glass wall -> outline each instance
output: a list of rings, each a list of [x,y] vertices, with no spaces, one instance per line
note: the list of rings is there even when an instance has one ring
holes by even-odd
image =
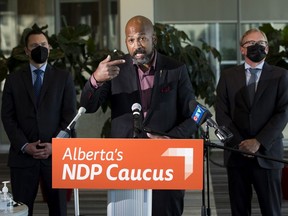
[[[117,36],[119,32],[118,0],[45,0],[0,0],[0,48],[8,57],[13,47],[14,47],[18,44],[23,31],[25,28],[32,27],[34,23],[41,27],[48,25],[48,34],[51,35],[60,30],[55,28],[67,25],[74,26],[78,24],[87,24],[91,27],[93,32],[92,34],[98,46],[98,49],[108,48],[110,49],[119,48],[119,40]],[[57,12],[59,9],[59,15]]]
[[[180,0],[176,5],[174,0],[154,0],[154,22],[166,23],[174,25],[177,29],[185,31],[196,46],[201,46],[199,39],[202,39],[219,50],[222,56],[222,60],[220,64],[215,60],[211,59],[217,80],[222,69],[233,66],[241,61],[241,57],[239,49],[239,38],[244,31],[252,27],[257,27],[264,23],[273,23],[274,28],[280,28],[288,23],[288,14],[286,9],[288,6],[288,0],[255,0],[251,1],[245,0]],[[119,28],[120,16],[118,8],[122,0],[0,0],[0,48],[7,57],[10,55],[12,48],[18,44],[23,29],[30,27],[35,23],[40,26],[48,25],[48,31],[49,35],[59,32],[62,27],[67,24],[73,26],[81,23],[90,25],[93,31],[93,36],[99,50],[104,48],[113,49],[120,49],[120,32]],[[129,11],[133,11],[140,5],[132,4],[129,7]],[[2,136],[4,130],[0,127],[0,145],[3,141]]]
[[[173,24],[173,22],[169,24],[172,24],[176,28],[185,32],[190,38],[195,46],[201,47],[201,40],[203,40],[210,45],[214,47],[220,52],[222,59],[221,63],[219,64],[211,59],[211,62],[216,75],[217,81],[220,73],[223,69],[231,67],[239,63],[237,57],[240,52],[239,42],[237,36],[237,23],[223,22],[212,23],[206,24]],[[267,22],[259,23],[242,23],[240,32],[242,33],[251,28],[259,27]],[[277,29],[283,28],[288,22],[286,23],[272,23],[273,27]],[[244,60],[241,57],[240,61]]]
[[[216,60],[210,59],[218,82],[220,71],[226,68],[239,64],[243,61],[240,51],[240,47],[239,44],[240,38],[245,31],[253,27],[258,27],[265,23],[270,23],[275,29],[280,29],[288,24],[288,15],[287,10],[288,4],[288,0],[277,0],[273,1],[269,0],[255,0],[251,1],[247,0],[188,0],[181,0],[176,5],[174,0],[154,0],[154,9],[155,13],[154,18],[154,22],[164,23],[173,25],[178,29],[186,32],[196,46],[201,46],[200,38],[212,46],[214,46],[219,51],[223,59],[219,65]],[[288,137],[288,125],[284,131],[284,135],[287,140]]]
[[[239,48],[239,41],[242,34],[251,27],[258,27],[265,23],[272,23],[274,28],[280,28],[288,24],[288,14],[286,10],[288,4],[288,0],[277,0],[273,1],[265,0],[255,0],[251,1],[245,0],[204,0],[200,1],[196,0],[181,0],[181,4],[175,4],[174,0],[158,0],[154,2],[155,22],[170,24],[174,25],[177,29],[185,31],[194,43],[194,45],[201,47],[200,39],[201,39],[218,49],[222,57],[222,61],[220,65],[213,62],[217,80],[218,80],[220,71],[225,68],[241,63],[242,59]]]
[[[0,33],[1,39],[0,48],[5,54],[7,56],[9,55],[13,47],[15,47],[18,43],[21,35],[24,29],[32,26],[35,22],[40,26],[48,25],[48,29],[49,33],[53,34],[55,29],[54,22],[55,24],[54,4],[54,0],[0,0]],[[33,7],[30,6],[33,5]]]
[[[31,27],[36,23],[39,27],[48,26],[47,30],[49,35],[51,35],[59,32],[62,27],[66,25],[73,26],[80,24],[86,24],[92,27],[92,35],[97,45],[97,49],[119,49],[119,27],[118,0],[0,0],[0,49],[4,54],[7,59],[10,56],[12,49],[18,45],[24,29]],[[7,148],[7,145],[1,145],[9,143],[1,121],[0,123],[0,152],[2,148]],[[0,92],[0,108],[1,106],[1,91]],[[2,81],[0,91],[3,86],[3,82]]]
[[[81,0],[83,1],[75,0],[60,0],[60,19],[61,27],[66,25],[71,26],[75,26],[79,24],[86,24],[92,27],[92,36],[97,44],[97,48],[100,49],[107,48],[112,49],[116,48],[119,49],[119,40],[118,36],[119,32],[118,24],[119,26],[118,8],[118,4],[117,0]]]

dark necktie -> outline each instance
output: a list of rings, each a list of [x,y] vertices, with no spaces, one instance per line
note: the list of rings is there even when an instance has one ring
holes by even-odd
[[[251,75],[247,85],[249,94],[250,103],[251,105],[253,104],[256,88],[257,72],[261,70],[262,69],[256,68],[250,68],[249,70]]]
[[[39,69],[37,69],[33,71],[36,75],[36,79],[34,83],[34,92],[36,97],[36,101],[38,105],[38,101],[41,89],[42,83],[41,74],[45,72]]]

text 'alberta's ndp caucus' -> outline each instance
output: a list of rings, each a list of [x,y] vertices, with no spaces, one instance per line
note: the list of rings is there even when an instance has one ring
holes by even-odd
[[[53,150],[52,154],[53,168],[53,188],[88,188],[111,189],[191,189],[202,190],[203,164],[203,140],[181,139],[154,140],[144,139],[85,139],[76,138],[72,139],[53,139]]]

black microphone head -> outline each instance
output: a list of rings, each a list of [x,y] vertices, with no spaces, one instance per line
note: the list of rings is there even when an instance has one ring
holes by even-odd
[[[199,103],[195,100],[191,100],[189,103],[189,108],[190,112],[194,112],[194,111]]]
[[[65,130],[61,130],[56,137],[57,138],[70,138],[70,133],[71,131],[70,130],[66,128]]]
[[[138,103],[134,103],[131,108],[133,115],[140,115],[140,112],[142,109],[141,105]]]
[[[133,138],[139,138],[140,134],[142,130],[142,124],[141,115],[140,113],[142,109],[141,105],[138,103],[134,103],[131,108],[133,116]]]

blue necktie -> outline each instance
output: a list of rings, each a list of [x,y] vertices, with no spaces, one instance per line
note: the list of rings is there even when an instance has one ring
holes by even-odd
[[[257,72],[261,70],[262,69],[256,68],[250,68],[249,70],[251,75],[247,85],[249,94],[250,102],[251,106],[252,104],[253,103],[256,89]]]
[[[36,97],[36,101],[38,105],[38,101],[41,89],[42,83],[41,74],[45,72],[39,69],[37,69],[33,71],[37,76],[36,75],[36,79],[34,83],[34,92]]]

